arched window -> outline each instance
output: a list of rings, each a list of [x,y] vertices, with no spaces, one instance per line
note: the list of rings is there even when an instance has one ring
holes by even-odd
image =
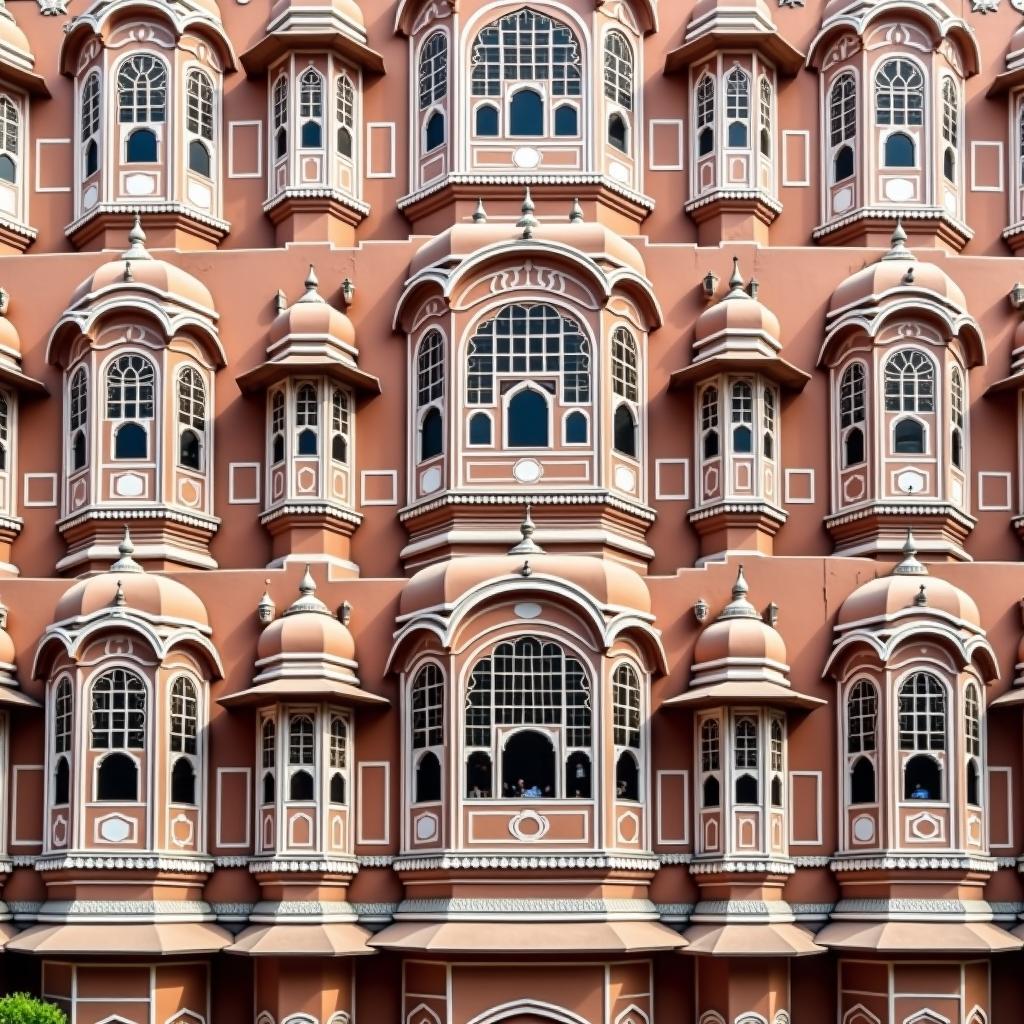
[[[564,443],[572,445],[587,444],[589,438],[588,421],[586,415],[578,410],[572,410],[565,419]]]
[[[705,460],[717,457],[720,453],[719,435],[718,431],[719,417],[718,389],[712,386],[705,389],[701,397],[701,439],[702,455]]]
[[[608,119],[608,141],[611,146],[624,153],[628,153],[628,125],[626,120],[620,113],[616,112],[610,115]]]
[[[263,773],[262,780],[262,804],[274,803],[275,798],[276,742],[276,727],[273,719],[265,719],[261,728],[260,745],[261,769]]]
[[[498,763],[503,796],[557,796],[559,773],[555,765],[555,749],[560,750],[567,762],[575,751],[591,759],[591,692],[585,671],[580,661],[568,656],[558,644],[529,637],[498,643],[492,654],[481,659],[471,671],[464,719],[466,753],[481,749],[490,754],[493,763]],[[498,729],[506,737],[513,728],[516,742],[499,740]]]
[[[696,131],[698,156],[702,157],[713,152],[714,148],[715,96],[715,82],[712,76],[705,73],[698,82],[696,89]]]
[[[114,434],[114,457],[118,459],[142,459],[148,456],[148,432],[137,420],[151,420],[154,415],[154,391],[155,371],[152,363],[142,356],[129,354],[116,358],[108,367],[106,377],[106,415],[109,420],[123,421]]]
[[[106,754],[98,763],[96,775],[96,801],[134,802],[138,800],[138,790],[139,774],[138,765],[128,754],[117,752]]]
[[[292,714],[288,721],[288,734],[289,800],[298,801],[310,801],[315,799],[315,787],[312,769],[315,764],[314,724],[312,718],[305,714]]]
[[[336,147],[338,155],[352,159],[355,128],[355,91],[351,80],[347,74],[342,73],[337,79],[336,92]]]
[[[632,48],[624,35],[620,31],[612,30],[607,34],[604,44],[604,96],[627,110],[633,110],[634,74],[634,60]]]
[[[873,762],[865,756],[860,756],[854,761],[850,774],[850,805],[873,804],[876,800],[876,774]]]
[[[629,750],[621,751],[616,760],[616,799],[639,801],[640,777],[639,763],[635,754]]]
[[[616,746],[626,747],[636,750],[641,749],[641,693],[639,679],[634,669],[629,665],[624,664],[617,667],[613,675],[613,741]]]
[[[288,150],[289,108],[288,79],[282,74],[275,82],[273,91],[272,116],[274,139],[274,153],[276,160],[286,156]]]
[[[171,775],[171,803],[193,806],[196,804],[196,774],[194,765],[188,757],[179,757],[173,764]]]
[[[967,803],[973,806],[980,806],[982,802],[981,773],[980,768],[982,749],[982,704],[977,687],[972,683],[967,686],[965,693],[965,714],[964,718],[965,736],[965,750],[967,755],[966,776],[966,795]]]
[[[342,805],[346,803],[346,785],[348,734],[346,721],[338,716],[332,716],[330,723],[329,740],[329,767],[330,771],[329,788],[329,803]]]
[[[886,61],[878,70],[875,77],[875,123],[879,126],[919,126],[923,124],[924,110],[924,80],[920,67],[908,58],[897,57]]]
[[[420,408],[442,398],[444,391],[444,374],[445,370],[444,339],[439,331],[431,329],[420,342],[417,359],[417,404]]]
[[[864,461],[864,423],[866,416],[866,383],[864,364],[858,362],[851,365],[844,371],[840,384],[840,431],[843,449],[843,468],[858,464]]]
[[[166,119],[167,97],[167,68],[161,60],[149,54],[139,53],[128,58],[121,64],[118,74],[118,100],[119,122],[123,124],[152,124],[163,123]]]
[[[284,460],[285,456],[285,397],[283,391],[279,391],[273,393],[271,400],[271,441],[272,463],[276,465]]]
[[[98,141],[101,125],[101,80],[99,71],[92,71],[82,87],[80,116],[81,118],[80,129],[82,148],[84,159],[83,176],[88,177],[97,172],[99,165],[99,150]]]
[[[877,735],[877,690],[873,684],[865,680],[860,680],[851,688],[847,701],[847,752],[851,754],[872,752],[876,749]]]
[[[53,804],[57,806],[68,805],[70,798],[70,766],[68,757],[60,756],[57,761],[54,773]]]
[[[71,752],[73,701],[71,682],[67,679],[62,679],[57,686],[54,697],[54,714],[53,749],[56,754]]]
[[[613,420],[613,448],[619,453],[633,458],[637,458],[637,425],[632,410],[623,402],[616,407]]]
[[[782,721],[778,718],[773,718],[770,723],[769,732],[769,765],[771,774],[770,787],[770,798],[772,806],[779,807],[783,806],[783,785],[782,781],[784,769],[785,754],[784,730]]]
[[[923,454],[926,450],[924,426],[917,420],[906,418],[896,422],[893,427],[893,451],[898,454]]]
[[[730,147],[744,148],[748,145],[750,109],[750,78],[739,66],[734,66],[726,76],[726,121],[727,143]]]
[[[323,79],[315,69],[310,67],[303,72],[299,79],[299,98],[300,146],[305,149],[317,149],[323,146]]]
[[[959,99],[956,86],[952,78],[947,76],[942,81],[942,134],[944,142],[943,165],[945,179],[955,183],[956,175],[956,156],[959,133]]]
[[[514,136],[540,136],[544,134],[544,100],[539,92],[531,88],[523,88],[516,91],[512,96],[509,108],[509,135]]]
[[[198,697],[195,684],[187,677],[177,677],[171,686],[170,701],[169,744],[172,752],[194,755],[197,753],[198,733]]]
[[[19,150],[20,128],[20,118],[18,110],[14,103],[6,96],[0,96],[0,180],[14,184],[17,180],[17,163]]]
[[[482,137],[496,137],[499,133],[499,113],[497,107],[489,103],[478,105],[475,114],[475,135]]]
[[[186,366],[179,371],[177,382],[179,441],[179,464],[184,467],[198,471],[202,469],[203,440],[206,427],[206,397],[205,386],[201,376],[194,367]]]
[[[429,152],[442,145],[445,141],[445,116],[439,111],[434,111],[429,117],[425,126],[425,150]]]
[[[754,804],[759,802],[757,774],[759,763],[758,732],[756,719],[748,717],[740,717],[734,723],[734,767],[736,771],[735,786],[735,803],[740,804]]]
[[[700,733],[700,755],[701,773],[703,777],[702,792],[702,808],[718,807],[720,803],[720,784],[717,774],[720,770],[721,739],[719,722],[714,719],[707,719],[702,723]]]
[[[964,466],[964,430],[965,424],[964,391],[963,379],[959,369],[954,367],[951,373],[950,407],[951,417],[951,461],[955,467],[962,470]]]
[[[412,685],[410,697],[411,711],[411,736],[413,749],[441,746],[443,741],[444,691],[444,678],[438,665],[431,663],[424,666],[417,674]]]
[[[436,406],[427,410],[421,422],[420,429],[420,462],[439,456],[443,450],[443,419],[440,411]]]
[[[763,453],[766,459],[772,460],[775,456],[775,439],[777,426],[776,417],[776,395],[771,386],[763,386],[762,397],[763,406],[762,415],[763,422],[762,431]]]
[[[760,80],[760,150],[762,155],[770,158],[772,151],[772,87],[767,78],[762,76]]]
[[[891,355],[885,365],[884,375],[885,389],[885,407],[888,412],[930,413],[934,411],[934,386],[935,370],[933,362],[924,354],[916,350],[899,350]]]
[[[348,392],[340,388],[335,388],[332,393],[331,420],[332,435],[331,442],[331,457],[334,462],[347,465],[349,454],[350,420],[350,404]]]
[[[296,395],[295,420],[296,428],[296,453],[300,456],[316,456],[319,450],[318,437],[319,410],[317,389],[313,384],[305,383],[298,388]]]
[[[912,137],[904,132],[894,132],[886,137],[884,148],[884,165],[889,168],[914,167],[916,162],[916,147]]]
[[[547,304],[524,304],[516,303],[503,308],[494,319],[484,322],[471,340],[468,351],[467,399],[469,405],[491,404],[495,401],[497,377],[534,380],[541,376],[556,380],[561,401],[566,404],[588,404],[591,400],[590,346],[579,324]]]
[[[899,718],[899,747],[901,751],[914,754],[904,764],[904,799],[942,799],[942,765],[935,755],[946,752],[946,692],[938,679],[928,673],[917,672],[901,683],[898,696]]]
[[[422,755],[416,765],[415,774],[414,802],[419,803],[437,801],[441,799],[441,766],[439,758],[433,751],[429,751]]]
[[[419,64],[419,110],[427,109],[432,103],[443,101],[447,97],[448,75],[448,44],[446,35],[440,30],[430,35],[424,43],[420,53]]]
[[[544,393],[527,385],[511,396],[507,408],[507,416],[506,445],[511,448],[547,448],[550,444],[550,409],[547,397]]]
[[[10,423],[10,407],[7,393],[0,390],[0,471],[6,471],[9,467]]]
[[[751,454],[753,447],[752,423],[753,419],[753,393],[750,383],[743,381],[734,382],[731,389],[730,416],[733,454]]]
[[[829,122],[830,142],[834,151],[833,162],[833,181],[838,182],[852,176],[854,172],[854,143],[857,131],[856,80],[853,72],[844,72],[836,79],[831,88],[829,96]]]
[[[115,750],[120,749],[143,750],[146,745],[146,689],[142,679],[128,670],[117,668],[104,673],[91,687],[91,749],[96,750]]]
[[[71,463],[73,472],[82,469],[86,465],[87,455],[86,432],[88,428],[88,391],[86,370],[81,366],[72,377],[69,393],[69,424],[72,441],[72,453]]]
[[[635,404],[639,401],[638,370],[638,357],[636,343],[629,331],[622,327],[617,327],[613,334],[612,341],[612,365],[613,393]]]
[[[212,81],[206,73],[197,69],[191,69],[186,80],[186,129],[194,137],[189,144],[189,169],[206,177],[211,177],[211,149],[214,138],[214,90]]]
[[[485,412],[475,412],[469,419],[469,444],[476,446],[489,446],[492,442],[492,421],[490,415]]]

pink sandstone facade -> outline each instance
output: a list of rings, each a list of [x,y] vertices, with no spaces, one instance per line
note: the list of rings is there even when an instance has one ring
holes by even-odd
[[[1016,1024],[1024,1012],[1024,284],[1024,2],[1007,0],[0,0],[0,984],[51,999],[84,1024]]]

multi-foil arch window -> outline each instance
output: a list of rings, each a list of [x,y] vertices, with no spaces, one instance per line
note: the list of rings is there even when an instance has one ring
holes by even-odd
[[[875,125],[886,131],[882,146],[883,156],[882,165],[887,168],[917,168],[918,139],[925,120],[925,87],[923,70],[916,62],[905,56],[885,60],[875,72]]]
[[[328,741],[329,779],[328,787],[329,803],[337,805],[345,805],[347,801],[348,747],[348,726],[346,720],[339,715],[335,714],[330,717]]]
[[[844,370],[840,381],[839,398],[839,437],[842,455],[841,462],[843,468],[861,464],[865,459],[866,393],[866,371],[863,362],[854,362]]]
[[[186,366],[179,371],[177,381],[178,465],[197,471],[203,470],[207,421],[206,416],[206,388],[200,373],[194,367]]]
[[[981,806],[983,797],[982,774],[983,759],[982,754],[982,700],[977,685],[971,681],[965,689],[965,711],[964,718],[966,763],[965,768],[965,786],[966,802],[972,806]]]
[[[287,719],[287,767],[288,779],[287,798],[291,801],[311,802],[315,800],[316,749],[314,717],[311,713],[290,713]]]
[[[942,682],[931,674],[923,671],[914,673],[902,682],[898,690],[899,746],[903,763],[903,799],[940,800],[944,798],[944,770],[947,747],[947,691]]]
[[[199,691],[194,681],[184,676],[178,676],[173,681],[170,690],[169,717],[169,749],[171,757],[170,788],[171,802],[175,804],[195,805],[199,747]]]
[[[142,678],[131,670],[115,667],[101,675],[91,684],[90,693],[91,722],[90,733],[90,750],[105,752],[97,761],[95,769],[94,799],[102,801],[136,802],[139,798],[140,759],[146,748],[147,714],[147,688]]]
[[[440,756],[443,752],[444,734],[445,678],[439,666],[431,661],[417,671],[410,687],[410,745],[414,753],[412,762],[413,802],[419,803],[441,800],[441,763]]]
[[[962,471],[965,467],[965,446],[964,442],[965,422],[965,395],[964,380],[959,368],[954,366],[951,371],[950,386],[950,406],[951,426],[950,449],[952,466]]]
[[[889,355],[884,368],[885,409],[887,414],[896,414],[890,431],[892,454],[924,454],[928,449],[928,427],[935,411],[935,364],[929,356],[917,349],[901,349]]]
[[[615,749],[615,765],[616,795],[618,799],[641,800],[642,700],[640,677],[632,665],[624,663],[615,668],[612,678],[612,698],[613,742]]]
[[[118,94],[118,121],[123,126],[128,126],[124,140],[124,159],[126,163],[156,163],[159,159],[159,137],[167,117],[168,72],[166,64],[158,57],[144,52],[126,57],[119,66],[117,74]]]
[[[734,801],[739,805],[751,805],[759,803],[759,772],[761,755],[760,748],[759,725],[757,717],[752,715],[738,715],[733,722]]]
[[[721,725],[717,718],[707,718],[700,725],[700,754],[701,808],[719,808],[721,803]]]
[[[79,367],[72,376],[69,389],[70,466],[73,472],[85,468],[88,462],[88,401],[89,397],[87,372],[85,367]]]
[[[307,382],[299,385],[296,392],[295,405],[295,454],[301,457],[312,457],[317,456],[319,449],[319,400],[317,388],[314,384]]]
[[[624,153],[630,153],[631,117],[634,106],[634,56],[632,47],[622,32],[613,29],[606,35],[604,45],[604,93],[608,108],[607,121],[607,140],[609,145]]]
[[[423,152],[429,152],[443,145],[447,138],[445,104],[448,93],[448,38],[442,30],[437,30],[426,39],[420,51],[418,71],[418,105],[422,116]]]
[[[53,775],[52,805],[57,806],[68,805],[70,798],[70,759],[72,751],[73,699],[72,687],[69,679],[63,677],[57,684],[54,692],[53,711],[53,752],[55,759]]]
[[[851,805],[874,804],[877,800],[875,759],[877,746],[878,702],[878,689],[870,680],[862,679],[855,682],[849,691],[846,703],[846,754],[849,801]]]
[[[21,146],[21,117],[17,106],[7,95],[0,95],[0,182],[5,182],[11,185],[17,185],[20,179],[19,168],[19,157]]]
[[[212,178],[215,116],[215,95],[213,81],[203,70],[191,69],[188,73],[186,81],[186,134],[188,150],[188,166],[190,170],[206,178]]]
[[[469,419],[470,444],[492,445],[491,416],[500,410],[504,425],[502,444],[509,449],[547,449],[552,443],[555,405],[566,415],[566,443],[583,444],[590,442],[587,419],[592,404],[591,347],[580,323],[547,303],[514,303],[503,308],[496,316],[480,325],[469,342],[467,360],[467,403],[471,408],[488,407],[493,413],[471,412]],[[582,415],[569,421],[573,412],[579,411]]]
[[[499,643],[490,654],[476,662],[469,677],[465,710],[465,731],[467,794],[504,798],[545,798],[588,799],[592,794],[592,711],[590,679],[582,663],[559,644],[529,636]]]
[[[317,70],[311,67],[305,70],[299,77],[299,144],[301,149],[321,149],[323,144],[324,118],[324,79]]]
[[[581,48],[576,36],[568,26],[543,14],[525,8],[506,15],[482,29],[473,44],[471,58],[471,93],[474,103],[473,124],[476,137],[579,137],[581,124],[583,61]]]
[[[947,181],[955,184],[957,176],[957,159],[960,130],[959,96],[956,84],[951,76],[944,76],[942,80],[942,106],[943,174]]]
[[[617,327],[612,336],[612,379],[615,402],[613,417],[613,447],[616,452],[634,458],[638,458],[639,386],[639,358],[637,344],[631,333],[625,327]]]
[[[709,155],[714,151],[715,141],[715,96],[716,86],[714,77],[709,73],[704,73],[698,81],[696,88],[696,98],[695,107],[696,113],[695,136],[697,144],[697,157],[703,157]]]
[[[287,157],[289,145],[289,86],[287,77],[283,72],[275,81],[272,93],[272,104],[271,119],[273,135],[273,151],[275,160],[280,160]]]
[[[271,465],[276,465],[284,461],[286,453],[285,433],[286,429],[286,401],[283,389],[279,389],[272,392],[270,401],[271,409],[270,425],[271,445]]]
[[[829,134],[833,184],[853,177],[856,169],[856,145],[858,124],[856,75],[851,71],[844,71],[833,81],[829,94]]]
[[[441,455],[444,449],[443,407],[445,368],[445,338],[438,329],[432,328],[422,337],[417,348],[416,367],[416,409],[418,461],[422,462]]]
[[[761,155],[767,158],[771,158],[773,147],[773,91],[772,86],[766,76],[761,76],[759,85],[760,117],[759,144]]]
[[[786,749],[784,720],[779,715],[774,715],[769,721],[769,791],[771,807],[781,808],[784,802],[783,795],[784,788],[783,783],[785,772],[785,757]]]
[[[355,89],[351,79],[346,73],[342,72],[337,78],[335,99],[336,107],[336,151],[338,156],[351,160],[354,156],[355,120]]]
[[[701,393],[700,412],[700,426],[701,448],[702,457],[705,461],[719,456],[721,450],[719,428],[719,391],[717,386],[712,385],[705,388]]]
[[[749,381],[741,380],[732,382],[730,391],[729,417],[731,434],[732,450],[734,454],[746,455],[753,453],[753,410],[754,402],[752,385]]]
[[[81,154],[83,174],[83,178],[87,178],[98,172],[100,163],[100,144],[102,127],[101,92],[101,78],[99,70],[94,70],[87,77],[82,88],[81,98],[80,121]]]
[[[332,392],[331,407],[331,460],[339,464],[347,465],[349,461],[350,443],[351,403],[350,396],[347,390],[340,388],[334,388]]]
[[[260,730],[261,799],[264,806],[274,804],[276,795],[276,783],[277,733],[276,724],[273,718],[268,717],[263,720]]]
[[[749,144],[751,103],[750,90],[750,77],[740,66],[734,66],[725,76],[725,113],[727,145],[731,148],[747,148]]]
[[[148,430],[144,423],[154,419],[154,393],[155,371],[153,364],[146,357],[136,354],[126,354],[111,360],[106,373],[106,418],[114,424],[113,453],[114,459],[142,460],[148,457]]]

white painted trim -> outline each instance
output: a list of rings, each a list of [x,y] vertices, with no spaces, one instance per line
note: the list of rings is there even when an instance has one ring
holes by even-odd
[[[648,170],[653,172],[664,171],[682,171],[685,166],[685,158],[684,123],[682,119],[659,119],[655,118],[648,121],[648,151],[649,157]],[[676,163],[660,164],[655,163],[653,158],[654,150],[654,132],[655,126],[674,126],[677,130],[677,144],[678,154]]]
[[[655,787],[658,811],[656,826],[656,846],[686,846],[690,844],[690,801],[689,770],[658,770],[655,774]],[[663,802],[662,787],[662,776],[681,776],[683,781],[683,829],[681,838],[666,838],[662,830],[662,817],[661,810]]]
[[[360,475],[360,505],[365,507],[376,506],[392,506],[398,504],[398,470],[363,470]],[[369,500],[366,496],[366,480],[372,477],[390,477],[392,484],[392,493],[390,499],[381,499]]]
[[[810,155],[810,130],[783,130],[781,134],[782,180],[782,187],[807,187],[811,186],[810,173],[811,160]],[[799,178],[791,178],[789,171],[788,150],[787,141],[789,137],[799,137],[803,139],[803,176]]]
[[[978,471],[977,478],[977,511],[1010,511],[1013,507],[1013,497],[1012,476],[1010,472],[994,471]],[[1005,481],[1006,489],[1006,501],[1001,504],[983,504],[984,484],[985,478],[1000,478]]]
[[[234,462],[229,464],[229,488],[228,503],[236,505],[260,504],[262,496],[262,464],[258,462]],[[254,497],[239,497],[236,492],[236,470],[254,469],[256,473],[256,488]]]
[[[252,802],[253,796],[252,767],[217,767],[216,773],[215,845],[220,849],[242,848],[249,849],[251,845],[253,812]],[[245,841],[240,843],[226,842],[222,840],[222,821],[221,817],[222,795],[222,776],[228,774],[243,774],[246,778],[245,796],[246,803],[244,819],[245,823]]]
[[[816,500],[816,476],[814,468],[785,468],[784,473],[784,504],[814,504]],[[810,484],[810,496],[806,498],[795,498],[791,496],[791,478],[797,476],[804,476],[809,478]]]
[[[970,171],[971,177],[970,192],[1003,192],[1005,187],[1004,170],[1003,141],[996,141],[972,140],[970,150]],[[994,186],[988,185],[983,186],[976,184],[977,175],[976,170],[976,151],[984,147],[995,148],[997,152],[998,184]]]
[[[655,460],[655,499],[662,501],[686,501],[690,499],[690,460],[686,458],[663,458]],[[661,476],[661,470],[662,466],[677,465],[684,467],[683,474],[683,482],[684,490],[680,493],[671,493],[662,489]]]
[[[396,126],[394,122],[367,122],[366,127],[366,138],[365,142],[366,148],[366,178],[396,178]],[[375,130],[386,130],[390,136],[390,163],[388,171],[376,171],[371,169],[371,164],[373,151],[372,144],[372,135]]]
[[[356,845],[386,846],[391,844],[390,830],[391,824],[390,762],[386,761],[368,761],[357,763],[357,782],[358,792]],[[363,773],[365,768],[382,768],[384,773],[384,837],[380,839],[366,839],[363,832],[363,819],[362,810],[364,805],[363,794]]]
[[[40,174],[42,166],[42,146],[47,145],[72,145],[72,138],[37,138],[35,150],[34,189],[35,193],[72,193],[72,185],[62,186],[42,187]]]
[[[263,122],[259,120],[245,120],[228,122],[228,161],[227,178],[232,179],[248,179],[261,178],[264,172],[263,165],[264,136],[263,131]],[[257,170],[253,172],[235,172],[234,167],[234,129],[241,127],[253,127],[257,127]]]
[[[22,505],[27,508],[34,507],[56,507],[58,503],[58,475],[54,473],[26,473],[23,477],[23,496]],[[33,480],[49,480],[52,485],[52,497],[42,501],[30,501],[28,497],[29,491],[29,483]]]
[[[789,804],[789,833],[788,840],[790,846],[818,846],[823,844],[823,808],[822,804],[823,776],[822,771],[795,771],[791,770],[788,774]],[[798,777],[810,777],[816,779],[816,838],[812,840],[797,840],[793,838],[793,829],[795,816],[793,812],[796,806],[793,789],[793,780]]]
[[[18,801],[20,790],[18,780],[20,772],[37,771],[43,775],[43,804],[42,813],[45,814],[47,802],[46,798],[46,782],[44,765],[14,765],[12,771],[11,824],[11,846],[19,845],[43,845],[43,836],[33,837],[19,837],[16,832],[18,823]]]

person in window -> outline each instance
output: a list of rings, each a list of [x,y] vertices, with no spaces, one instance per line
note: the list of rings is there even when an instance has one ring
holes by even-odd
[[[911,799],[924,800],[930,799],[930,792],[920,781],[916,782],[913,790],[911,794]]]
[[[617,788],[617,797],[623,797],[626,791],[627,785],[625,781],[619,781]]]
[[[475,784],[471,787],[469,795],[470,797],[476,799],[485,797],[486,795],[479,785]]]
[[[536,783],[532,784],[522,792],[522,796],[530,798],[537,798],[543,796],[543,793],[540,787]]]

